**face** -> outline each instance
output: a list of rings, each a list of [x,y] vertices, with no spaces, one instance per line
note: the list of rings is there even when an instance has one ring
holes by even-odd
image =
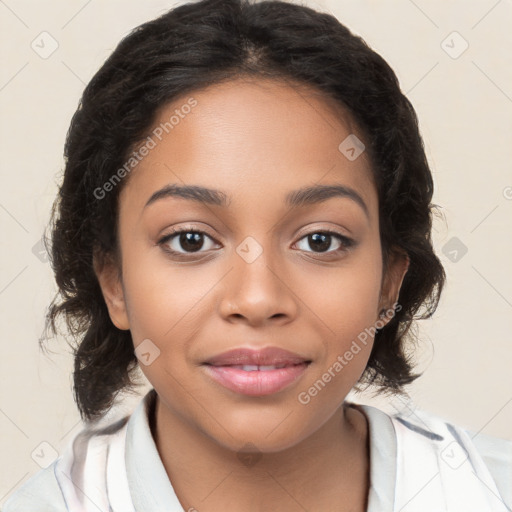
[[[379,320],[379,311],[395,303],[406,267],[403,258],[391,258],[389,271],[384,276],[379,232],[378,197],[365,151],[357,158],[341,144],[349,135],[364,139],[339,105],[304,87],[272,81],[238,80],[207,88],[163,107],[147,142],[148,150],[126,181],[119,198],[119,232],[122,278],[108,264],[96,269],[113,323],[120,329],[129,329],[141,362],[140,367],[157,392],[167,416],[195,428],[224,447],[236,450],[251,442],[262,452],[278,451],[297,444],[321,428],[335,412],[364,371],[373,345],[373,336],[367,334],[365,343],[356,340]],[[258,350],[271,347],[286,350],[292,360],[262,368],[230,366],[247,360],[218,361],[221,355],[234,349]],[[181,192],[177,187],[196,187]]]

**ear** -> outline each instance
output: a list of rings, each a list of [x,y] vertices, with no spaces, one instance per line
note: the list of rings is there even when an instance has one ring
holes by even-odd
[[[123,288],[118,264],[113,257],[105,256],[95,252],[93,259],[94,270],[100,285],[104,299],[108,309],[111,320],[118,329],[127,330],[130,328],[126,305],[125,296]]]
[[[397,301],[403,280],[409,268],[410,260],[406,252],[400,249],[393,249],[389,255],[387,269],[384,268],[381,289],[381,295],[377,314],[381,322],[385,325],[393,318],[393,314],[394,306]],[[386,313],[382,316],[379,316],[383,309]]]

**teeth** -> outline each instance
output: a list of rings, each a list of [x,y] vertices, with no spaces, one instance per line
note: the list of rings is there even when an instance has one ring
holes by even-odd
[[[246,371],[268,371],[282,368],[285,366],[267,365],[232,365],[231,368],[238,369]]]

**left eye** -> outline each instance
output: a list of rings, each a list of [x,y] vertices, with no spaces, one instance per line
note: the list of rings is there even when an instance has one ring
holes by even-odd
[[[310,251],[301,248],[301,250],[306,250],[306,252],[316,252],[320,253],[331,252],[336,252],[340,250],[345,250],[342,248],[349,248],[352,244],[352,240],[340,234],[333,232],[327,232],[319,231],[308,234],[301,239],[301,241],[305,241],[316,250]],[[338,241],[338,247],[334,250],[329,250],[333,241],[333,239]]]

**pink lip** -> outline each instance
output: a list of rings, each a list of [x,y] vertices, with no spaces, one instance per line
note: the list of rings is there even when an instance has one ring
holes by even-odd
[[[210,358],[203,366],[208,375],[214,380],[228,389],[235,392],[251,396],[262,396],[275,393],[289,386],[301,376],[307,368],[310,361],[298,355],[276,347],[269,347],[259,350],[243,349],[235,349]],[[282,366],[282,368],[246,371],[238,367],[247,365],[254,366]]]
[[[308,365],[306,362],[299,364],[285,367],[280,369],[247,371],[227,366],[215,366],[205,365],[204,368],[208,375],[220,384],[232,391],[251,396],[261,396],[275,393],[283,389],[288,386],[304,373]]]

